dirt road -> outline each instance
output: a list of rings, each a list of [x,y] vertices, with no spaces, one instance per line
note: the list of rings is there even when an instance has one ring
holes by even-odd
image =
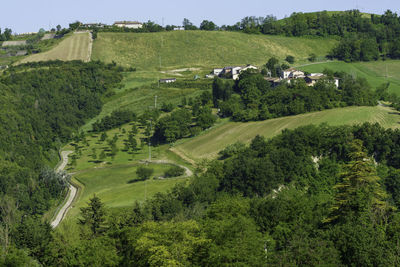
[[[65,203],[59,210],[55,218],[51,223],[51,225],[53,228],[57,227],[62,220],[65,216],[73,201],[77,193],[77,188],[75,187],[71,184],[69,184],[69,193],[67,197],[67,201]],[[72,151],[62,151],[61,154],[62,159],[62,163],[60,164],[56,170],[56,172],[59,172],[63,170],[66,166],[68,162],[68,155],[72,153]]]

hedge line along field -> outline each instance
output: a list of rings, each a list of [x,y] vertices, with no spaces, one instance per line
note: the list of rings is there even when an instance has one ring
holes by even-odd
[[[99,33],[97,39],[94,41],[92,59],[108,62],[113,61],[126,67],[136,67],[142,70],[167,69],[174,69],[186,67],[195,67],[210,68],[219,66],[252,64],[257,65],[265,64],[268,59],[273,56],[283,59],[288,55],[292,55],[300,62],[304,62],[311,53],[315,53],[319,57],[323,57],[335,46],[337,40],[321,38],[305,38],[259,35],[251,35],[237,32],[209,31],[172,31],[170,32],[148,33]]]
[[[378,106],[373,107],[350,107],[327,110],[319,112],[308,113],[299,115],[274,119],[264,121],[243,123],[237,122],[226,122],[215,126],[201,135],[190,139],[183,140],[171,149],[176,153],[196,161],[203,159],[210,159],[218,157],[218,152],[227,146],[238,141],[245,143],[249,143],[256,135],[262,135],[269,138],[279,134],[283,129],[294,129],[298,127],[310,124],[317,124],[326,123],[330,125],[359,124],[366,122],[378,123],[387,128],[400,128],[400,113],[388,107]]]
[[[400,60],[387,60],[385,61],[361,62],[351,63],[347,63],[340,61],[312,64],[304,66],[297,67],[301,70],[309,72],[321,72],[325,69],[330,69],[336,71],[343,71],[349,74],[367,79],[367,80],[374,89],[382,84],[388,82],[390,83],[389,90],[390,93],[395,93],[400,96]]]
[[[19,63],[36,62],[40,61],[55,60],[61,60],[65,61],[76,60],[81,60],[86,62],[90,60],[91,47],[91,38],[89,32],[75,32],[75,33],[63,40],[56,46],[50,50],[46,52],[31,55],[21,60]]]

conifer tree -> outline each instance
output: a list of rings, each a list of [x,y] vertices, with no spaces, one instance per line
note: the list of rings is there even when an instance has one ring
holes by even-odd
[[[372,212],[379,216],[385,213],[390,208],[386,201],[387,195],[380,185],[380,177],[377,175],[376,168],[372,159],[364,152],[361,140],[354,140],[351,145],[351,151],[349,154],[350,162],[344,166],[344,171],[341,176],[343,180],[334,187],[337,191],[335,197],[335,201],[332,207],[330,216],[325,221],[326,223],[339,221],[349,215],[359,216],[365,212]]]
[[[81,214],[82,218],[79,219],[79,223],[83,225],[88,225],[94,235],[100,234],[104,226],[105,218],[105,212],[104,205],[101,201],[100,198],[95,195],[89,200],[88,207],[85,207],[81,208]]]

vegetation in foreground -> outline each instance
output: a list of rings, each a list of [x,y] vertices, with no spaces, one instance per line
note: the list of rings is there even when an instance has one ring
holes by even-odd
[[[166,266],[177,265],[202,266],[206,265],[219,266],[226,264],[251,266],[280,265],[375,265],[396,266],[400,258],[397,252],[399,219],[399,150],[399,130],[386,130],[377,124],[366,124],[359,126],[309,126],[287,131],[268,141],[258,135],[249,146],[240,146],[237,150],[221,151],[224,159],[211,161],[187,186],[177,185],[167,194],[158,194],[143,204],[135,203],[130,210],[109,212],[104,206],[100,198],[94,195],[81,210],[76,235],[72,237],[69,233],[43,234],[49,241],[45,247],[33,247],[31,254],[47,265],[67,266],[76,263],[95,266],[104,265]],[[21,231],[19,240],[35,240]]]
[[[99,113],[104,95],[121,82],[122,76],[115,66],[94,62],[86,64],[76,61],[65,63],[57,62],[34,63],[8,68],[0,77],[0,88],[1,92],[0,101],[1,110],[0,119],[0,196],[1,261],[5,255],[23,259],[27,254],[21,249],[25,246],[18,242],[25,242],[23,238],[17,241],[20,227],[38,234],[38,238],[35,242],[46,242],[46,239],[41,239],[41,233],[50,233],[50,225],[41,223],[41,217],[50,207],[54,203],[64,196],[66,184],[61,174],[56,174],[47,166],[54,166],[58,160],[58,151],[63,143],[67,141],[87,119]],[[44,232],[36,232],[40,228]]]

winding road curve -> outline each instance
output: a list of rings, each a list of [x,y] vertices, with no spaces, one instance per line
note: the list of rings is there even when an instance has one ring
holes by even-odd
[[[58,212],[55,218],[51,223],[52,228],[56,228],[65,216],[73,201],[77,193],[77,188],[71,184],[69,184],[69,190],[70,192],[65,203]],[[72,151],[62,151],[61,153],[62,163],[57,167],[56,172],[59,172],[63,170],[66,166],[68,162],[68,155],[74,152]]]

